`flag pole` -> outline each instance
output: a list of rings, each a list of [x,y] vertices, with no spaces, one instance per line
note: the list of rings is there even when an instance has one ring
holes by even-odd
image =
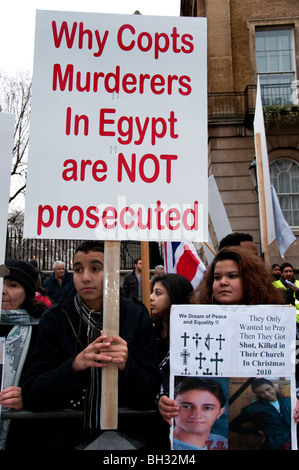
[[[149,252],[149,242],[147,241],[141,241],[141,249],[142,271],[142,300],[148,311],[150,314],[150,281]]]
[[[205,246],[215,255],[216,255],[216,253],[214,249],[206,242],[204,242]]]
[[[270,267],[270,262],[268,242],[267,223],[265,203],[265,195],[263,173],[262,162],[261,147],[260,134],[256,132],[255,136],[256,144],[256,159],[257,163],[258,183],[259,202],[260,208],[262,238],[262,242],[265,262],[267,267]]]
[[[209,212],[208,228],[212,243],[214,247],[218,247],[219,244],[214,227],[210,214]],[[215,255],[216,253],[214,249],[207,243],[205,243],[205,244],[210,251]]]

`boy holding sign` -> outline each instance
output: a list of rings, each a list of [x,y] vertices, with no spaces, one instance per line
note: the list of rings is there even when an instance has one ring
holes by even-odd
[[[100,411],[101,369],[106,368],[111,363],[117,364],[119,372],[119,405],[139,409],[147,409],[153,407],[155,397],[159,389],[160,376],[153,338],[153,327],[151,318],[143,305],[130,300],[122,299],[120,305],[119,334],[109,338],[102,331],[104,249],[102,243],[86,241],[79,245],[74,256],[74,279],[75,289],[64,302],[52,307],[40,322],[38,338],[29,369],[23,380],[22,391],[25,408],[34,411],[40,411],[84,406],[84,425],[91,434],[100,430]],[[72,421],[69,427],[75,439],[82,439],[82,422],[76,430]],[[75,445],[69,435],[65,447]]]

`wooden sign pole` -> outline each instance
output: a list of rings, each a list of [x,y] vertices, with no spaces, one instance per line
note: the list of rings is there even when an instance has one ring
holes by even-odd
[[[268,242],[267,225],[266,213],[265,200],[265,195],[263,174],[262,159],[261,149],[260,134],[256,132],[255,136],[256,140],[256,155],[258,178],[258,185],[259,201],[261,218],[261,222],[262,238],[265,263],[267,267],[270,267],[270,262]]]
[[[120,242],[116,241],[105,241],[104,269],[103,311],[103,332],[109,337],[119,334],[119,301],[120,279]],[[118,426],[118,366],[115,364],[110,364],[102,370],[101,418],[100,416],[101,429],[105,430],[109,429],[114,431]]]
[[[141,249],[142,271],[142,293],[143,303],[146,307],[150,314],[150,279],[149,256],[149,242],[145,241],[141,242]]]

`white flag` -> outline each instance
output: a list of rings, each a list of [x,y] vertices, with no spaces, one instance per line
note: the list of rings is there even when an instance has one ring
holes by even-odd
[[[284,255],[290,245],[296,241],[296,237],[295,237],[286,220],[281,209],[277,195],[275,189],[273,185],[271,185],[271,189],[273,209],[275,226],[276,238],[279,248],[281,257],[284,258]]]
[[[275,240],[275,230],[273,210],[272,206],[270,174],[269,169],[269,164],[265,131],[263,111],[260,88],[259,78],[258,76],[256,103],[254,122],[254,129],[256,153],[256,158],[258,158],[258,154],[256,142],[256,134],[260,134],[260,142],[261,158],[263,174],[263,181],[258,181],[258,185],[263,184],[265,196],[265,204],[266,220],[267,230],[268,246]],[[261,214],[261,204],[259,204],[260,214],[261,233],[265,233],[265,227],[262,226],[263,222]],[[266,247],[262,247],[262,251],[264,252]],[[261,237],[262,246],[263,244],[263,237]]]

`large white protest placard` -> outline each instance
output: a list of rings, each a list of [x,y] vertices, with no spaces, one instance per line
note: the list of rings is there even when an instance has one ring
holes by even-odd
[[[1,239],[0,248],[0,264],[4,262],[6,239],[7,222],[9,199],[9,194],[11,178],[11,171],[13,152],[14,126],[15,126],[15,115],[10,113],[4,113],[0,112],[0,159],[1,163],[0,182],[0,208],[1,212],[0,223],[0,235]]]
[[[295,406],[295,346],[296,316],[295,307],[266,305],[250,306],[185,305],[172,307],[170,326],[170,396],[175,398],[180,404],[180,410],[174,424],[172,440],[174,449],[202,449],[197,443],[203,435],[203,424],[207,418],[199,417],[199,403],[198,392],[193,391],[198,387],[215,387],[215,381],[220,387],[225,398],[225,404],[220,404],[220,398],[213,406],[218,406],[218,413],[210,423],[206,439],[202,445],[203,449],[256,449],[265,448],[286,450],[296,448],[296,429],[293,417]],[[266,398],[265,388],[271,391],[271,401],[277,401],[283,419]],[[191,390],[196,394],[191,397],[185,393]],[[186,431],[182,442],[182,426]],[[254,391],[255,384],[262,388]],[[256,392],[264,394],[262,398]],[[220,417],[219,409],[223,410]],[[255,381],[262,378],[262,382]]]
[[[208,240],[207,167],[207,109],[206,18],[161,17],[44,11],[37,11],[30,140],[25,215],[25,237],[119,240],[170,240],[203,241]]]
[[[1,163],[0,182],[0,215],[1,213],[0,222],[0,264],[4,263],[6,243],[7,223],[9,200],[9,196],[11,177],[11,171],[13,152],[14,126],[15,126],[15,115],[10,113],[0,113],[0,159]],[[3,280],[0,276],[0,303],[2,298],[2,290]]]

